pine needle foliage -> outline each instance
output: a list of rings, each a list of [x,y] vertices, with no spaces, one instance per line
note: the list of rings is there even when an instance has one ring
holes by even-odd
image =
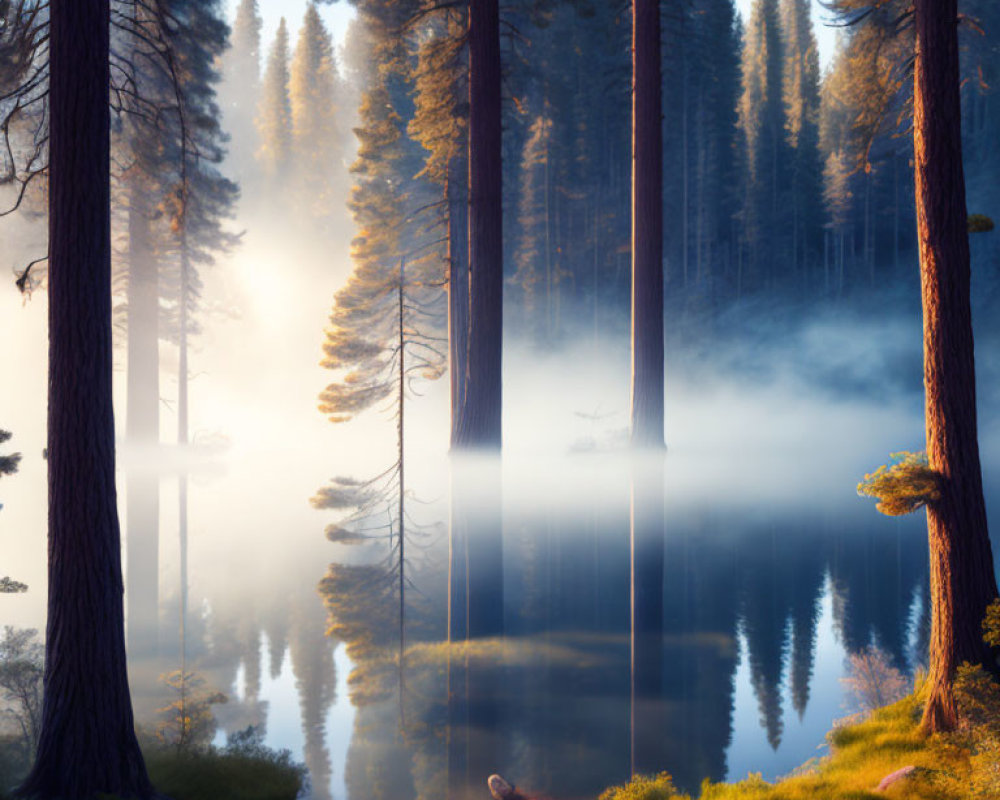
[[[880,466],[874,473],[867,474],[857,487],[858,495],[878,498],[877,511],[890,516],[899,516],[913,512],[939,499],[941,476],[929,467],[926,452],[914,453],[904,451],[891,454],[893,464]]]

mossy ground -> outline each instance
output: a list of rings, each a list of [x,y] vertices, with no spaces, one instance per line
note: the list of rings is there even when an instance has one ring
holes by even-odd
[[[811,768],[772,783],[753,775],[742,781],[726,784],[704,783],[700,800],[883,800],[894,798],[913,800],[968,800],[971,781],[970,752],[953,738],[924,736],[919,729],[922,706],[918,698],[912,695],[899,702],[875,712],[865,722],[836,729],[830,733],[831,754]],[[600,800],[679,800],[688,796],[673,792],[668,781],[637,778],[627,785],[606,790]],[[875,791],[880,781],[889,774],[909,764],[918,767],[914,775],[882,792]]]

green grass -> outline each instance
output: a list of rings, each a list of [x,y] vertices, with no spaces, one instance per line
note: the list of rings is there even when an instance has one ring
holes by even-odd
[[[970,752],[947,737],[927,737],[919,731],[921,704],[917,697],[910,696],[895,704],[874,712],[870,718],[858,724],[836,729],[829,734],[831,755],[815,763],[812,768],[772,783],[765,781],[758,775],[750,775],[744,780],[731,784],[704,782],[700,800],[885,800],[894,798],[912,800],[967,800],[970,777]],[[607,790],[601,800],[662,800],[687,798],[679,793],[664,793],[648,778],[636,778],[627,785]],[[914,775],[882,792],[874,791],[883,777],[907,765],[919,767]],[[666,790],[669,781],[660,785]]]

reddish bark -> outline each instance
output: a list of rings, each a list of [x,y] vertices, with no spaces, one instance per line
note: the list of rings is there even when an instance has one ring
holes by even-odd
[[[981,625],[987,605],[998,595],[983,495],[977,435],[975,376],[970,301],[970,261],[964,179],[962,163],[956,0],[915,0],[916,56],[914,79],[914,140],[916,199],[924,321],[924,370],[927,449],[930,467],[942,476],[941,498],[927,508],[930,555],[932,617],[929,679],[930,691],[922,723],[929,732],[954,728],[958,718],[952,686],[955,667],[965,661],[996,667],[983,639]]]
[[[662,132],[660,13],[658,0],[633,0],[632,193],[632,342],[631,441],[633,446],[659,448],[664,446],[663,429],[664,356],[663,333]]]
[[[150,797],[152,790],[136,740],[126,671],[120,537],[116,505],[111,343],[109,133],[109,0],[53,0],[50,6],[49,284],[50,366],[48,430],[49,503],[49,572],[45,683],[40,739],[35,764],[18,794],[38,798],[85,798],[100,792],[126,796]]]

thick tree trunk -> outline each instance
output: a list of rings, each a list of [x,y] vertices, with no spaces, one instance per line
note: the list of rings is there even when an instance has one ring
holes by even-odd
[[[501,445],[501,395],[503,261],[502,249],[501,71],[498,0],[471,0],[469,12],[469,102],[469,256],[470,268],[469,337],[466,397],[456,447],[499,450]]]
[[[942,475],[941,499],[927,508],[930,554],[931,598],[933,617],[930,650],[929,696],[922,723],[930,732],[952,729],[958,720],[951,684],[956,666],[965,661],[996,667],[982,636],[981,625],[987,606],[997,595],[983,494],[977,434],[974,360],[970,302],[970,263],[961,140],[956,0],[915,0],[917,38],[914,83],[914,134],[916,199],[924,320],[924,370],[927,447],[930,467]]]
[[[632,345],[631,442],[633,446],[660,448],[664,446],[663,423],[664,361],[663,330],[662,110],[660,62],[660,13],[658,0],[633,0],[632,202]]]
[[[53,0],[50,6],[49,281],[50,368],[48,428],[49,505],[49,584],[42,728],[35,763],[19,794],[40,798],[88,797],[98,792],[127,796],[149,797],[152,790],[136,740],[126,671],[120,541],[116,504],[111,342],[109,141],[109,0]]]
[[[451,395],[451,446],[458,445],[466,391],[469,319],[468,208],[468,167],[466,158],[456,156],[449,161],[446,189],[446,199],[448,211],[449,305],[448,317]]]

